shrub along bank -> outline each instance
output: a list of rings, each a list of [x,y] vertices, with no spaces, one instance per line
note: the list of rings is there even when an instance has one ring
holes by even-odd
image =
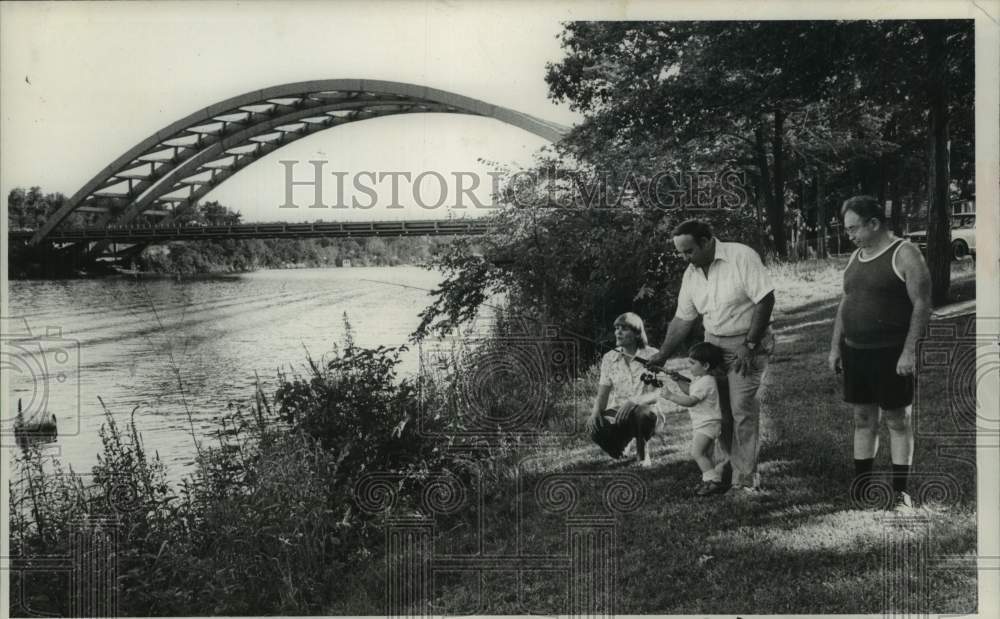
[[[22,454],[11,477],[10,543],[12,556],[22,557],[26,571],[12,571],[10,612],[14,617],[43,612],[65,615],[87,603],[83,592],[66,586],[64,574],[39,570],[49,556],[72,556],[72,541],[82,522],[103,522],[118,532],[115,566],[116,614],[128,616],[157,615],[382,614],[382,588],[384,517],[446,512],[467,483],[486,489],[505,480],[523,442],[514,437],[476,448],[468,437],[478,429],[460,412],[470,390],[468,364],[474,360],[504,363],[503,356],[518,355],[497,338],[472,350],[444,347],[434,370],[414,379],[396,376],[401,349],[356,347],[349,330],[343,344],[325,359],[310,361],[306,375],[283,376],[273,398],[259,392],[249,406],[231,406],[208,445],[200,446],[194,472],[176,488],[167,482],[165,468],[157,454],[148,454],[133,419],[122,428],[109,412],[101,432],[102,452],[91,476],[82,476],[35,450]],[[77,568],[94,570],[100,545],[77,557]]]

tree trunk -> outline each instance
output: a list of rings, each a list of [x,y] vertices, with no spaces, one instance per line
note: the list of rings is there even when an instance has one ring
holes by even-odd
[[[898,177],[891,183],[890,199],[892,204],[892,211],[890,217],[890,224],[892,229],[897,236],[902,236],[902,196],[901,185],[902,179]]]
[[[817,173],[814,178],[814,182],[816,190],[816,210],[817,232],[817,252],[819,258],[824,259],[828,258],[827,243],[827,216],[824,203],[823,186],[821,176]]]
[[[928,66],[927,101],[929,113],[928,130],[928,144],[929,150],[927,259],[931,277],[932,291],[932,301],[935,306],[946,303],[949,298],[951,250],[949,184],[948,120],[946,72],[947,54],[945,46],[944,22],[935,20],[921,23],[926,42]]]
[[[901,206],[902,160],[901,156],[897,153],[888,161],[888,155],[883,154],[880,160],[883,176],[882,189],[891,204],[891,211],[888,223],[891,229],[897,236],[901,235]],[[898,121],[894,115],[888,124],[886,131],[886,140],[894,144],[898,138]],[[892,181],[888,180],[891,175]]]
[[[878,201],[884,208],[887,195],[887,172],[885,162],[885,155],[880,155],[877,167],[877,192],[876,197]]]
[[[760,173],[760,186],[763,193],[765,212],[767,224],[766,235],[768,241],[769,249],[776,255],[782,258],[786,257],[784,236],[783,217],[775,217],[775,199],[773,194],[767,157],[765,143],[764,127],[761,123],[755,130],[755,155]]]
[[[755,179],[755,191],[754,200],[755,220],[757,233],[756,235],[759,248],[767,248],[769,242],[766,238],[764,221],[763,221],[761,204],[765,194],[761,186],[762,182],[759,176]]]
[[[908,206],[905,215],[904,227],[909,231],[909,226],[914,215],[915,211],[919,209],[919,202],[918,195],[922,195],[922,191],[919,192],[911,189],[908,195],[907,206]]]
[[[806,184],[804,175],[799,174],[798,179],[799,193],[798,208],[799,216],[797,220],[797,252],[800,259],[808,258],[808,231],[806,201]]]
[[[769,215],[772,227],[775,231],[775,246],[784,248],[786,244],[784,222],[784,213],[785,209],[784,196],[785,183],[784,172],[783,139],[783,127],[786,115],[782,109],[774,109],[774,132],[772,136],[772,150],[774,162],[774,184],[773,201]],[[787,254],[781,254],[782,259]]]

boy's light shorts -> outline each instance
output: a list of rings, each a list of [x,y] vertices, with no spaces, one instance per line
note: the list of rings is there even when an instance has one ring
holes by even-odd
[[[718,439],[721,434],[722,426],[721,420],[713,420],[711,421],[703,422],[698,425],[693,427],[693,432],[702,434],[713,440]]]

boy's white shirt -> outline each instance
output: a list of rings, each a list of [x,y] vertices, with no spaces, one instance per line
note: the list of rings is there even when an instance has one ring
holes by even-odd
[[[692,425],[696,428],[703,424],[721,420],[722,416],[716,379],[712,376],[707,374],[694,379],[690,385],[688,395],[698,399],[697,403],[687,408],[691,418]]]
[[[660,407],[663,412],[677,412],[685,408],[664,397],[664,394],[672,392],[678,394],[685,394],[677,381],[676,381],[668,374],[657,374],[663,383],[663,387],[658,392],[660,396],[658,400]],[[681,373],[688,377],[687,367],[687,363],[681,359],[669,359],[662,365],[667,370]]]

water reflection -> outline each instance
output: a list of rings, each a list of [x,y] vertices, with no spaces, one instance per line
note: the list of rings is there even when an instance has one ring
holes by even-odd
[[[27,318],[34,340],[20,351],[18,363],[51,359],[55,345],[62,351],[78,351],[78,369],[69,354],[63,381],[39,380],[38,375],[51,374],[56,363],[41,363],[42,371],[22,363],[11,372],[10,401],[33,399],[37,414],[56,414],[59,419],[59,440],[49,448],[77,471],[90,470],[100,449],[98,431],[105,417],[98,399],[99,395],[122,426],[133,409],[148,452],[158,452],[174,478],[195,456],[194,442],[218,427],[214,420],[226,411],[228,402],[246,402],[252,399],[258,375],[266,394],[274,391],[277,371],[304,373],[306,353],[320,358],[343,338],[345,312],[354,328],[356,342],[361,346],[403,345],[418,323],[417,313],[431,301],[426,291],[438,285],[441,275],[414,267],[387,268],[313,269],[257,272],[233,279],[181,282],[120,279],[10,282],[9,315]],[[418,365],[415,350],[403,356],[402,372],[415,373]],[[61,337],[45,339],[46,327]],[[13,420],[3,419],[5,430]]]

